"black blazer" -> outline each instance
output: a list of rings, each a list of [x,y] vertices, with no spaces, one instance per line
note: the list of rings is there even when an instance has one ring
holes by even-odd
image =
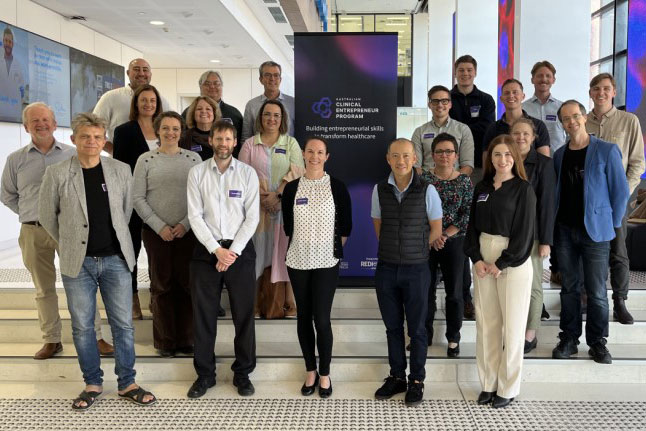
[[[140,126],[136,120],[131,120],[117,127],[114,132],[113,143],[113,158],[121,161],[127,164],[131,167],[131,172],[133,172],[138,159],[140,155],[150,150]]]
[[[530,151],[527,156],[524,165],[528,179],[534,190],[537,199],[536,204],[537,213],[536,218],[535,239],[537,239],[541,245],[553,245],[553,234],[556,214],[555,203],[556,178],[553,161],[551,158],[539,153],[531,146]]]
[[[342,237],[349,237],[352,229],[352,210],[350,196],[345,184],[341,181],[333,177],[330,177],[331,187],[335,208],[334,245],[334,257],[340,259],[343,257]],[[293,226],[294,220],[293,213],[295,198],[300,178],[286,184],[282,194],[281,204],[283,216],[283,227],[286,235],[291,243],[291,239],[293,234]]]

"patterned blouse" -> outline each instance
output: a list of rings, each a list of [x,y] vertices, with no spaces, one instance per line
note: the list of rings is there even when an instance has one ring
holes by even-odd
[[[467,227],[473,195],[473,186],[469,177],[465,174],[461,174],[453,180],[443,180],[434,175],[431,171],[426,171],[422,174],[422,178],[427,181],[435,187],[441,199],[443,212],[442,227],[443,231],[447,229],[450,225],[456,226],[460,231],[454,236],[465,236]]]

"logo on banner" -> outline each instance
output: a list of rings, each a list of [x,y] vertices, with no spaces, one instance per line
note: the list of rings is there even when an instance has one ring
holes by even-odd
[[[312,112],[321,116],[321,118],[330,118],[332,114],[331,108],[332,104],[330,97],[323,97],[321,100],[312,104]]]

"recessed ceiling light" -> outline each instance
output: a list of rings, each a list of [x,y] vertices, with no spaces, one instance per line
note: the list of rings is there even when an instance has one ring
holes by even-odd
[[[216,59],[211,59],[210,62],[213,63],[218,63],[221,61]]]
[[[145,12],[138,12],[138,15],[143,16],[141,15],[145,15]]]
[[[160,26],[166,24],[162,21],[157,20],[153,20],[149,22],[151,25],[155,25]]]

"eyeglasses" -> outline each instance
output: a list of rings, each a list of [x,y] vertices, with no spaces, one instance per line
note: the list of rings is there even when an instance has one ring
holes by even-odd
[[[219,81],[204,81],[202,84],[203,86],[219,88],[222,87],[222,83]]]
[[[570,117],[562,117],[562,122],[563,124],[568,123],[572,120],[577,121],[584,116],[580,114],[575,114]]]
[[[451,149],[448,149],[444,150],[436,150],[435,149],[434,154],[439,156],[444,155],[450,156],[451,155],[455,153],[456,153],[456,151]]]
[[[265,78],[269,79],[271,78],[278,79],[282,76],[281,75],[280,73],[269,73],[267,72],[262,74],[263,78]]]
[[[276,119],[280,119],[282,116],[281,114],[275,113],[273,114],[269,112],[266,112],[262,114],[262,117],[268,119],[272,118]]]
[[[444,99],[431,99],[430,101],[431,105],[436,106],[437,106],[440,104],[444,106],[448,105],[451,101],[451,99],[446,98]]]

